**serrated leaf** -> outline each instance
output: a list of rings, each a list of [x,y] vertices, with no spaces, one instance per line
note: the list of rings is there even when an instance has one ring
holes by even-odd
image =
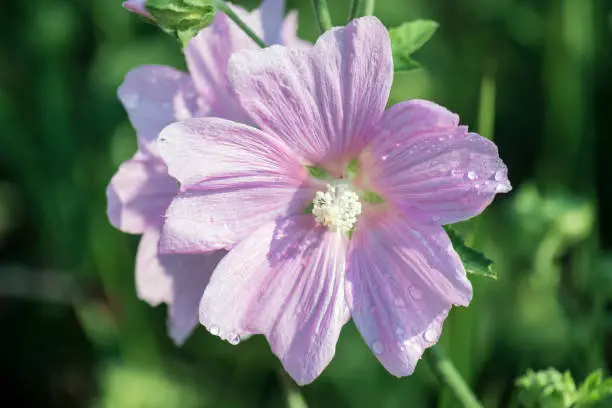
[[[216,11],[212,0],[147,0],[146,7],[149,12],[154,18],[157,24],[166,32],[176,37],[184,48],[188,43],[199,31],[208,26],[214,21]]]
[[[420,65],[412,59],[411,55],[429,41],[439,26],[437,22],[430,20],[416,20],[405,23],[388,31],[391,39],[394,68],[395,71],[406,71],[418,68]]]
[[[487,277],[493,279],[497,279],[497,275],[493,267],[493,262],[489,259],[481,252],[467,245],[459,233],[453,228],[447,225],[444,228],[448,235],[455,250],[458,254],[467,272],[471,274]]]

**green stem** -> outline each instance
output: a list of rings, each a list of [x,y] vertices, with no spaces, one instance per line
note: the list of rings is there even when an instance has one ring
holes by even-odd
[[[350,9],[349,14],[349,22],[355,18],[357,14],[357,12],[360,7],[361,0],[352,0]]]
[[[480,403],[453,364],[444,354],[442,350],[437,345],[427,350],[425,357],[430,367],[440,382],[448,386],[462,406],[466,408],[482,408],[482,404]]]
[[[312,0],[312,4],[316,20],[318,25],[321,32],[322,33],[332,28],[332,23],[327,0]]]
[[[258,45],[262,48],[266,48],[267,46],[265,42],[235,13],[224,1],[217,0],[213,3],[217,9],[225,14],[243,31]]]
[[[298,387],[297,387],[293,381],[282,368],[279,368],[279,377],[286,394],[286,408],[308,408],[308,406]]]
[[[364,16],[367,16],[375,14],[374,13],[375,0],[365,0],[361,3],[363,3],[362,11],[360,14]]]
[[[373,15],[374,12],[375,0],[352,0],[349,16],[349,21],[357,17],[364,16]]]

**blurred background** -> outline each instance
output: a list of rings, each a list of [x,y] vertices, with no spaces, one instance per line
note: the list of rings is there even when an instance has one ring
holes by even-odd
[[[152,308],[136,298],[133,275],[134,256],[138,238],[112,229],[106,217],[105,187],[120,163],[135,152],[135,135],[115,94],[127,71],[139,65],[155,63],[184,68],[184,59],[175,40],[121,8],[119,0],[40,0],[4,2],[0,16],[0,397],[0,406],[132,408],[205,407],[452,407],[457,405],[422,361],[412,377],[397,379],[384,371],[350,322],[344,329],[333,362],[316,382],[297,391],[283,375],[279,364],[261,335],[233,347],[199,328],[182,349],[175,348],[165,333],[166,306]],[[612,0],[377,0],[376,13],[389,28],[414,18],[430,18],[441,22],[437,34],[415,57],[426,69],[396,75],[392,103],[413,97],[429,98],[460,114],[464,123],[497,142],[515,190],[497,199],[482,216],[458,226],[470,242],[494,260],[499,279],[470,276],[476,290],[471,307],[452,311],[439,342],[487,407],[518,407],[514,380],[529,368],[570,370],[578,382],[596,368],[610,369],[612,361],[612,181],[610,118],[612,114]],[[317,32],[308,0],[289,0],[289,8],[300,9],[300,36],[313,40]],[[349,0],[330,0],[335,24],[346,23]],[[257,1],[237,1],[253,8]]]

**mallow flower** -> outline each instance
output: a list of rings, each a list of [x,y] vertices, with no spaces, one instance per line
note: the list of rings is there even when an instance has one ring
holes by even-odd
[[[305,51],[278,46],[238,52],[229,59],[228,81],[257,128],[218,118],[195,118],[170,125],[161,132],[158,146],[171,174],[181,182],[181,191],[168,207],[160,247],[163,252],[199,254],[230,248],[215,270],[200,302],[200,321],[212,333],[235,344],[245,334],[263,334],[289,374],[301,385],[313,381],[332,359],[341,329],[351,316],[370,349],[387,370],[398,377],[411,374],[425,349],[436,342],[451,305],[469,305],[473,291],[463,266],[442,226],[475,216],[491,203],[496,193],[510,191],[507,170],[494,143],[459,125],[458,116],[437,104],[422,100],[408,100],[385,110],[394,73],[389,34],[377,17],[364,17],[323,34],[312,49]]]
[[[168,328],[170,337],[178,344],[182,344],[198,323],[198,304],[211,273],[226,251],[192,255],[159,254],[158,246],[164,211],[179,190],[177,181],[170,176],[156,146],[159,132],[167,125],[177,120],[198,116],[212,115],[240,121],[250,121],[226,83],[225,77],[228,61],[232,53],[242,49],[257,48],[256,44],[222,13],[218,13],[212,25],[202,30],[188,45],[185,50],[189,74],[164,66],[141,66],[129,72],[118,91],[118,96],[127,111],[138,138],[138,150],[133,157],[122,164],[107,188],[108,216],[113,226],[127,233],[142,234],[136,261],[136,280],[138,296],[153,306],[163,303],[169,304]],[[233,6],[234,11],[259,33],[270,40],[303,47],[307,44],[296,37],[297,14],[293,13],[283,20],[284,0],[265,0],[260,8],[252,12]]]

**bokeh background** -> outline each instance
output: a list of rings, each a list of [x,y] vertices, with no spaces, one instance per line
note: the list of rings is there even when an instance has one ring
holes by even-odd
[[[422,361],[413,376],[398,380],[382,369],[351,323],[344,328],[334,361],[314,384],[297,390],[284,375],[261,335],[232,347],[200,328],[181,350],[165,336],[165,306],[152,308],[137,299],[132,275],[137,238],[112,229],[105,215],[105,187],[116,168],[135,151],[135,136],[115,91],[130,68],[153,63],[184,67],[184,60],[176,41],[121,8],[119,0],[36,0],[3,2],[0,17],[0,381],[0,407],[184,408],[197,407],[452,407],[456,404]],[[499,280],[471,277],[476,292],[470,308],[453,310],[444,327],[440,343],[487,407],[517,406],[514,380],[528,368],[568,368],[579,382],[594,368],[609,369],[612,362],[612,180],[610,119],[612,112],[611,0],[378,0],[375,13],[390,27],[409,19],[430,18],[440,22],[440,30],[416,56],[426,69],[396,75],[392,101],[416,97],[429,98],[460,114],[463,122],[497,142],[515,190],[497,200],[482,216],[459,226],[468,240],[494,260]],[[309,0],[293,0],[288,7],[300,9],[300,36],[313,40],[317,35]],[[349,0],[332,0],[334,23],[345,24]],[[251,8],[257,1],[238,1]]]

